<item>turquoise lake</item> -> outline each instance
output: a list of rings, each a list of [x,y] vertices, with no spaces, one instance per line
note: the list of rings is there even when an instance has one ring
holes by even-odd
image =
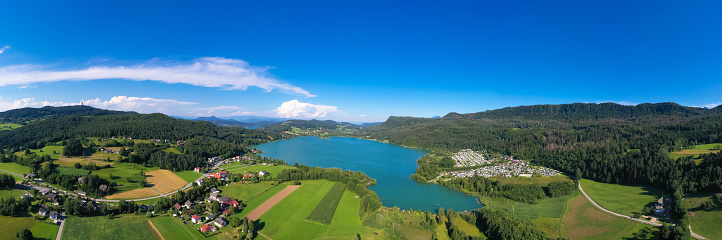
[[[483,206],[476,202],[476,197],[465,194],[461,192],[434,184],[419,183],[409,179],[417,167],[416,161],[428,152],[423,150],[407,148],[374,141],[342,137],[334,137],[325,139],[314,137],[298,137],[298,138],[263,144],[255,147],[264,152],[261,156],[282,159],[292,165],[296,163],[327,168],[340,168],[344,170],[360,171],[377,180],[377,184],[368,188],[377,193],[384,205],[390,207],[397,206],[403,209],[410,209],[436,212],[440,206],[446,209],[454,209],[455,211],[476,209]]]

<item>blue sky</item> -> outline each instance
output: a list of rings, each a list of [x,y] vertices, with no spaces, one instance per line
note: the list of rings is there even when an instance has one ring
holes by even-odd
[[[713,107],[722,102],[722,31],[721,2],[717,1],[413,1],[174,1],[168,2],[128,1],[107,3],[100,1],[12,1],[4,4],[0,23],[0,110],[30,106],[77,104],[82,101],[96,107],[143,112],[158,112],[179,116],[229,116],[252,115],[365,122],[382,121],[392,115],[429,117],[442,116],[449,112],[469,113],[509,106],[582,102],[617,102],[627,104],[651,102],[676,102],[683,105]]]

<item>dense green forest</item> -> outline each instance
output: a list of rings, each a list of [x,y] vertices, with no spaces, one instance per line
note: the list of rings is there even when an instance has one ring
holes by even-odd
[[[291,131],[292,127],[307,129],[327,129],[331,130],[336,129],[341,126],[343,126],[349,129],[360,129],[360,126],[346,122],[337,122],[330,120],[323,120],[325,121],[317,120],[290,120],[279,123],[269,124],[260,128],[266,130],[273,132],[278,132]]]

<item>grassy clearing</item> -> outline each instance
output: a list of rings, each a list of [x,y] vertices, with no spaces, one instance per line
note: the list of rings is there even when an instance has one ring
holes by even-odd
[[[483,235],[482,234],[477,227],[471,224],[463,219],[459,217],[455,217],[452,222],[457,225],[459,229],[469,236],[474,237],[480,237]]]
[[[183,171],[181,172],[174,172],[176,175],[187,182],[193,182],[197,180],[202,176],[202,174],[191,171]]]
[[[563,182],[572,181],[568,176],[564,175],[558,175],[551,177],[546,176],[532,177],[531,178],[525,177],[494,177],[498,180],[506,184],[518,184],[523,185],[536,184],[545,187],[550,183],[555,182]]]
[[[108,219],[105,217],[71,217],[66,219],[65,225],[61,239],[101,239],[105,240],[122,239],[155,239],[144,216],[128,215],[121,215],[113,219]]]
[[[523,221],[533,222],[542,228],[550,236],[559,236],[559,229],[566,205],[569,200],[575,197],[577,193],[569,195],[552,198],[546,198],[542,199],[536,204],[523,203],[503,198],[480,197],[480,202],[484,204],[487,207],[507,212],[516,218]]]
[[[2,199],[13,197],[11,198],[19,199],[21,195],[25,194],[25,192],[21,190],[15,189],[8,189],[6,190],[0,190],[0,198],[4,198]]]
[[[699,158],[700,154],[704,154],[720,152],[720,150],[719,149],[715,149],[715,147],[720,146],[722,146],[722,143],[714,143],[710,144],[707,144],[697,145],[692,149],[686,149],[674,152],[669,153],[670,158],[675,159],[677,159],[684,156],[688,156],[691,155],[695,157],[693,158]]]
[[[263,181],[258,183],[252,184],[246,184],[238,182],[231,183],[229,186],[222,186],[219,188],[222,192],[223,195],[240,200],[244,202],[247,202],[252,199],[270,189],[274,187],[273,182],[267,181]]]
[[[434,234],[435,234],[436,239],[441,240],[450,240],[450,237],[448,236],[448,232],[445,224],[439,224],[435,230]],[[444,223],[446,222],[444,219]]]
[[[191,226],[191,224],[183,224],[182,220],[178,218],[164,217],[156,217],[151,220],[154,225],[165,239],[192,240],[206,239],[205,237]],[[208,239],[216,239],[213,236]]]
[[[636,213],[640,213],[645,206],[656,201],[663,196],[662,192],[659,188],[636,186],[630,186],[597,182],[585,179],[579,180],[585,192],[598,204],[602,207],[611,211],[630,216],[634,215]]]
[[[0,216],[0,239],[18,239],[15,235],[16,233],[24,228],[31,229],[39,222],[30,217],[16,217]]]
[[[597,239],[601,240],[614,239],[620,239],[630,234],[640,225],[647,225],[608,214],[597,209],[584,197],[579,195],[569,201],[562,222],[562,229],[564,237],[568,239]]]
[[[335,183],[331,189],[327,192],[322,200],[318,203],[312,212],[308,215],[307,220],[312,221],[318,222],[324,224],[330,224],[335,212],[337,206],[346,188],[345,184],[339,183]]]
[[[169,193],[179,189],[185,186],[188,182],[176,175],[172,172],[168,170],[162,169],[144,173],[146,174],[148,183],[156,189],[163,194]]]
[[[125,162],[123,163],[118,163],[114,164],[111,168],[104,168],[99,170],[93,171],[93,174],[97,175],[103,178],[108,179],[111,183],[114,182],[119,185],[137,185],[139,181],[144,180],[144,177],[140,175],[140,171],[144,171],[146,173],[160,169],[157,167],[145,167],[141,164],[129,163]],[[111,179],[110,174],[114,175]]]
[[[243,167],[230,167],[226,168],[229,173],[235,173],[256,172],[265,171],[270,172],[271,176],[275,176],[279,173],[285,169],[289,169],[294,167],[283,165],[279,165],[275,166],[271,165],[251,165],[253,166]]]
[[[12,123],[3,123],[1,124],[0,125],[0,131],[12,130],[23,126],[23,125]]]
[[[82,175],[86,175],[90,172],[89,170],[79,169],[64,167],[58,167],[57,166],[56,171],[63,174],[71,174]]]
[[[335,216],[332,220],[330,225],[322,225],[304,220],[312,211],[325,195],[334,183],[324,180],[317,180],[313,181],[304,181],[301,187],[285,198],[262,216],[260,220],[265,226],[259,231],[273,239],[349,239],[356,234],[360,234],[362,239],[372,239],[372,234],[370,230],[362,226],[358,214],[360,204],[360,200],[352,193],[345,191],[337,207]]]
[[[31,172],[31,170],[29,167],[23,166],[19,164],[15,163],[0,163],[0,169],[14,173],[19,174],[23,174],[21,175],[27,174]]]
[[[707,193],[688,197],[684,199],[685,206],[695,213],[690,218],[690,225],[695,232],[709,239],[722,239],[722,232],[719,231],[719,226],[722,225],[722,208],[716,208],[705,210],[699,209],[702,203],[712,198],[716,193]]]
[[[59,229],[59,225],[46,223],[41,222],[41,223],[36,224],[32,229],[30,229],[35,239],[51,240],[55,240]]]
[[[169,153],[182,154],[179,150],[174,147],[169,147],[171,148],[167,148],[162,151],[164,151]]]

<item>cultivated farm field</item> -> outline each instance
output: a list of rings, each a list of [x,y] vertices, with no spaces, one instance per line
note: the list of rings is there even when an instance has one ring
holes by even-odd
[[[318,222],[324,224],[330,224],[333,217],[338,204],[346,188],[345,184],[339,183],[335,183],[331,189],[327,192],[322,200],[318,203],[312,212],[308,215],[307,220],[312,221]]]
[[[274,187],[273,182],[269,181],[261,181],[263,182],[247,184],[239,182],[235,182],[228,185],[230,186],[222,186],[219,188],[222,192],[222,194],[242,201],[247,202],[252,199],[270,189]]]
[[[159,194],[154,190],[151,188],[148,187],[144,188],[134,189],[132,190],[123,192],[111,195],[104,197],[107,199],[132,199],[150,197],[154,196],[158,196]]]
[[[643,224],[612,215],[601,211],[596,208],[581,194],[570,200],[567,206],[566,211],[562,220],[562,229],[564,238],[572,240],[579,239],[601,240],[614,239],[621,239],[625,237],[635,230],[638,226]]]
[[[189,182],[187,182],[169,170],[160,169],[153,171],[144,173],[146,174],[148,183],[156,189],[163,194],[169,193],[179,189],[185,186]]]

